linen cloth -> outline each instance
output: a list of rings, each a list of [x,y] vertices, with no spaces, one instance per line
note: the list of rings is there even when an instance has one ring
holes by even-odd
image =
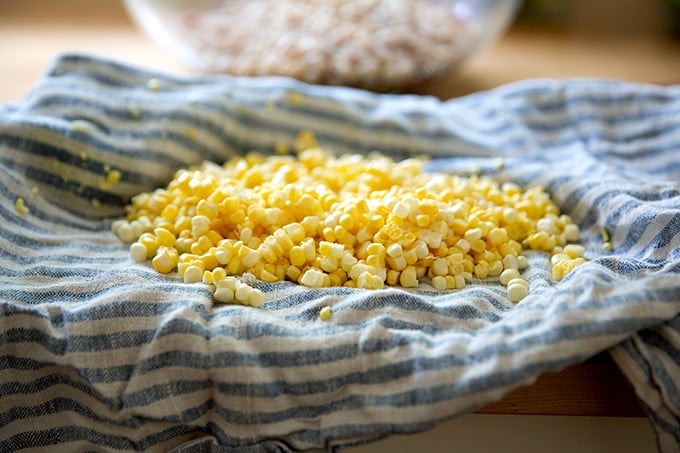
[[[77,54],[60,56],[26,97],[0,109],[0,451],[54,446],[70,450],[121,451],[282,451],[330,450],[399,433],[418,432],[502,398],[506,392],[535,380],[541,372],[559,370],[607,349],[633,384],[656,430],[659,451],[678,451],[680,439],[680,88],[587,79],[531,80],[444,102],[428,96],[377,94],[347,88],[309,85],[285,78],[184,77],[133,67],[101,58]],[[429,155],[429,171],[489,174],[497,180],[547,188],[555,203],[580,226],[588,261],[560,282],[553,282],[546,253],[528,252],[530,266],[522,275],[532,284],[529,296],[514,306],[497,280],[487,278],[458,291],[436,291],[425,282],[417,289],[387,288],[378,292],[345,288],[309,289],[289,283],[254,283],[268,294],[263,308],[214,304],[206,285],[181,283],[175,275],[160,275],[147,264],[134,264],[126,247],[109,229],[132,195],[164,186],[177,169],[207,160],[219,162],[248,151],[272,152],[281,144],[291,145],[301,130],[313,131],[321,145],[335,153],[379,151],[396,158]],[[613,251],[602,250],[601,227],[611,232]],[[325,304],[334,307],[331,321],[321,321],[317,313]],[[105,177],[113,168],[123,174],[115,185]],[[28,213],[15,209],[16,199],[23,198]]]

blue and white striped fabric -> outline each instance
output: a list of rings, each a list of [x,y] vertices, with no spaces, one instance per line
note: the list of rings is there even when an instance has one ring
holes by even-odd
[[[429,97],[375,94],[346,88],[310,86],[284,78],[175,77],[84,56],[60,56],[30,94],[0,111],[0,450],[39,449],[118,451],[293,451],[337,448],[398,433],[417,432],[490,403],[548,370],[557,370],[607,349],[633,383],[656,428],[660,451],[677,451],[680,444],[680,89],[600,80],[528,81],[445,102]],[[552,281],[548,256],[529,253],[531,294],[514,307],[494,280],[476,283],[461,291],[437,292],[426,284],[415,290],[305,289],[289,283],[255,285],[268,293],[263,309],[213,304],[208,290],[200,284],[187,285],[130,260],[127,249],[110,231],[111,220],[121,216],[129,196],[165,185],[177,168],[207,160],[220,162],[237,152],[273,150],[278,143],[290,143],[301,129],[314,131],[321,145],[338,153],[377,150],[396,157],[430,154],[432,170],[464,172],[474,169],[526,186],[544,185],[560,208],[580,225],[589,261],[558,284]],[[102,179],[108,169],[120,169],[123,178],[113,186]],[[611,231],[614,250],[603,251],[600,227]],[[318,320],[319,308],[333,305],[331,322]],[[23,198],[29,213],[15,210],[16,199]]]

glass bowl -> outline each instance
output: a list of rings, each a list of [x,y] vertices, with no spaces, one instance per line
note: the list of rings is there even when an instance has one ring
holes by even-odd
[[[187,0],[124,0],[127,10],[138,26],[193,71],[249,76],[274,75],[292,77],[309,83],[351,86],[379,91],[395,91],[459,65],[502,34],[516,15],[521,0]]]

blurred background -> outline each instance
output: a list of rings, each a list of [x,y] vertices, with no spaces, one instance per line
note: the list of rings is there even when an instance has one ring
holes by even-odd
[[[595,77],[656,84],[680,84],[680,0],[525,0],[519,4],[516,13],[494,39],[459,65],[444,69],[431,77],[403,86],[400,91],[448,99],[498,87],[505,84],[532,78],[550,78]],[[15,101],[26,95],[55,56],[63,52],[83,52],[153,69],[189,75],[199,73],[139,27],[122,0],[0,0],[0,103]],[[403,451],[452,451],[454,446],[460,451],[543,452],[549,443],[552,452],[654,452],[654,437],[648,422],[641,414],[621,417],[517,415],[487,414],[469,415],[445,424],[424,436],[391,439],[381,444],[359,448],[356,452]],[[574,386],[579,401],[596,398],[613,378],[623,379],[607,361],[607,374],[588,370]],[[544,393],[552,412],[559,413],[557,402]],[[631,389],[627,395],[611,395],[617,399],[634,399]],[[509,413],[521,412],[521,408],[511,405],[503,410]]]
[[[434,95],[446,99],[496,87],[509,82],[530,78],[602,77],[633,81],[665,84],[680,83],[680,43],[677,32],[679,20],[680,0],[524,0],[519,12],[507,28],[492,42],[459,66],[403,89],[409,92]],[[36,0],[0,0],[0,92],[0,101],[18,99],[28,91],[54,56],[65,51],[92,53],[151,68],[183,73],[196,72],[136,26],[121,0],[55,0],[47,2]]]

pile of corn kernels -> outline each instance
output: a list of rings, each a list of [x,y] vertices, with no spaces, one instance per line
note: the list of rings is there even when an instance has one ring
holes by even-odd
[[[315,146],[293,155],[249,155],[231,160],[222,165],[206,162],[197,167],[179,170],[167,187],[133,197],[127,217],[113,223],[112,230],[130,246],[131,257],[138,262],[150,261],[157,271],[165,274],[176,272],[185,283],[205,282],[213,287],[215,301],[234,302],[259,306],[266,297],[241,277],[248,276],[267,282],[291,281],[312,288],[336,286],[376,289],[389,285],[411,288],[428,283],[437,290],[459,290],[477,279],[495,278],[507,288],[509,300],[517,302],[526,296],[530,287],[521,274],[528,261],[522,250],[538,250],[551,253],[554,280],[559,280],[584,261],[584,248],[577,243],[580,231],[567,215],[562,215],[542,188],[536,187],[523,191],[515,183],[499,183],[489,178],[423,172],[423,160],[411,159],[396,161],[379,154],[334,156]]]

